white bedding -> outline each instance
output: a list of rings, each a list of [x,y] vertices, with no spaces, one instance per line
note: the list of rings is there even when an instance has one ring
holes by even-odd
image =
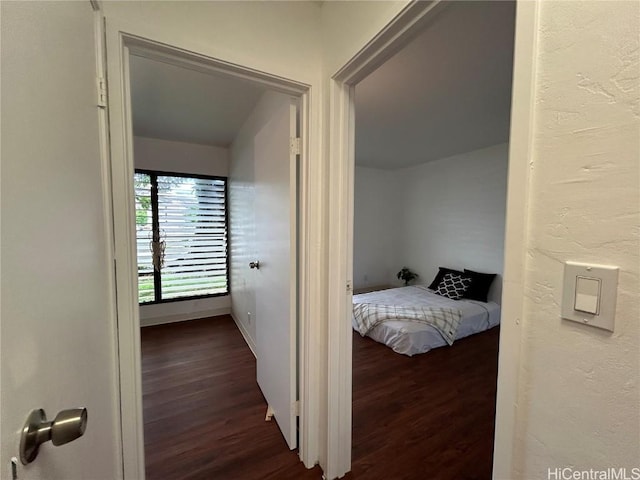
[[[455,336],[455,340],[492,328],[500,323],[500,306],[494,302],[482,302],[464,299],[455,301],[435,294],[425,286],[410,286],[373,292],[353,296],[353,303],[369,303],[381,305],[424,306],[458,308],[462,313],[462,320]],[[367,333],[369,337],[392,348],[396,352],[410,356],[421,353],[425,353],[434,348],[447,345],[446,341],[436,329],[428,325],[399,320],[388,320],[379,324]]]

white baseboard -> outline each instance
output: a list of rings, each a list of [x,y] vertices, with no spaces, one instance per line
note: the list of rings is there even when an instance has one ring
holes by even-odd
[[[165,316],[140,319],[141,327],[152,326],[172,323],[193,320],[222,315],[229,315],[231,311],[230,307],[223,307],[221,308],[211,309],[203,311],[193,312],[182,314],[167,315]]]
[[[232,311],[230,314],[241,333],[244,339],[254,356],[257,358],[255,345],[244,325],[239,321],[237,320]]]

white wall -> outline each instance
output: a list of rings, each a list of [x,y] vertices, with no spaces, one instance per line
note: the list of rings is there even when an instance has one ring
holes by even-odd
[[[399,253],[397,249],[401,241],[400,212],[402,207],[397,186],[397,172],[357,166],[355,170],[353,275],[354,289],[370,286],[382,286],[392,283],[399,268],[397,258]]]
[[[341,68],[410,2],[406,0],[391,1],[393,0],[363,2],[358,0],[354,1],[334,1],[324,2],[321,9],[323,30],[322,35],[323,48],[322,52],[324,76],[327,80]]]
[[[225,148],[135,136],[134,141],[134,158],[135,168],[145,169],[177,173],[218,176],[227,177],[229,166],[229,151]],[[215,297],[140,306],[140,326],[147,326],[208,317],[231,313],[231,301],[229,295]]]
[[[176,173],[183,173],[226,177],[228,175],[229,157],[229,149],[220,147],[136,136],[134,140],[134,156],[135,168],[155,170]]]
[[[466,268],[482,272],[502,274],[503,267],[508,155],[508,144],[502,144],[438,160],[398,171],[397,180],[402,205],[399,241],[396,245],[398,268],[405,265],[420,274],[419,282],[428,284],[435,276],[440,265],[459,269]],[[500,301],[500,278],[496,278],[490,292],[490,299]]]
[[[552,2],[541,3],[536,88],[537,96],[533,113],[535,120],[530,197],[527,254],[524,315],[522,322],[522,355],[518,386],[514,478],[546,478],[548,467],[573,466],[580,469],[639,466],[640,452],[640,236],[640,85],[639,72],[640,4],[636,2]],[[568,260],[620,266],[614,334],[560,319],[564,262]]]
[[[506,143],[426,163],[415,167],[393,170],[382,170],[356,166],[355,174],[354,237],[354,288],[370,285],[402,284],[395,276],[402,266],[407,266],[421,275],[416,283],[428,284],[435,277],[439,266],[502,274],[503,266],[508,150]],[[499,277],[491,288],[490,299],[499,302],[501,291]]]
[[[231,311],[231,302],[230,295],[172,302],[150,305],[142,305],[139,307],[140,311],[140,323],[142,327],[211,317],[221,315],[229,314]]]
[[[255,260],[256,251],[255,214],[255,203],[254,176],[256,156],[254,148],[254,139],[256,135],[282,105],[289,102],[289,96],[268,91],[261,98],[239,131],[230,148],[229,201],[230,233],[230,273],[232,293],[231,311],[235,320],[251,348],[255,353],[255,320],[259,321],[255,314],[255,297],[254,272],[249,267],[249,262]]]

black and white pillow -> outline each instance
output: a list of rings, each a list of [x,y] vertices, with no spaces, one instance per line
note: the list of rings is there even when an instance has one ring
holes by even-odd
[[[471,284],[472,278],[463,274],[448,272],[444,276],[434,293],[454,300],[458,300],[463,297],[465,293]]]
[[[472,276],[465,272],[445,267],[439,267],[439,271],[432,282],[428,288],[435,291],[438,287],[444,277],[447,273],[455,273],[468,276]]]

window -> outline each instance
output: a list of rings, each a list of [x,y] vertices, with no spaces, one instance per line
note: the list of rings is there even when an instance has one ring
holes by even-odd
[[[150,171],[136,170],[135,177],[136,229],[137,244],[139,303],[155,303],[228,294],[226,179],[217,177],[191,176]]]

